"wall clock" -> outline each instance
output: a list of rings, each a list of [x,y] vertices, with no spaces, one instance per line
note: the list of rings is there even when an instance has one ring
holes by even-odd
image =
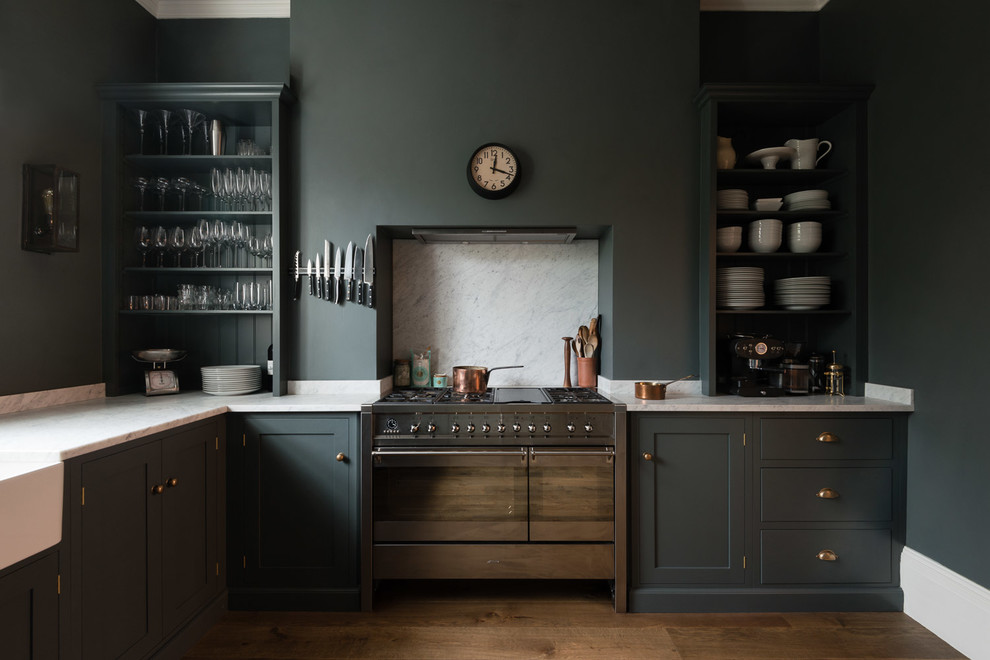
[[[499,199],[511,194],[518,186],[520,174],[520,168],[518,160],[514,152],[507,146],[497,143],[487,143],[474,151],[467,166],[467,177],[472,190],[488,199]]]

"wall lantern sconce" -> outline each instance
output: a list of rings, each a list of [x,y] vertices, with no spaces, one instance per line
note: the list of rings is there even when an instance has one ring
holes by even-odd
[[[56,165],[40,165],[24,164],[23,169],[22,235],[22,249],[41,253],[64,252],[78,252],[79,203],[78,174]]]

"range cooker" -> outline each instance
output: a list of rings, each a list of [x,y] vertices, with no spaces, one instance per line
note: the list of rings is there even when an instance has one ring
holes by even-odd
[[[463,395],[448,389],[401,389],[362,409],[362,588],[364,609],[372,609],[373,586],[382,579],[603,579],[612,583],[617,611],[626,611],[626,581],[625,408],[589,388],[493,388],[480,395]]]

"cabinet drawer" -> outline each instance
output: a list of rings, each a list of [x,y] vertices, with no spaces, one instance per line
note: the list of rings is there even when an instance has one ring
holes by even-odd
[[[763,521],[889,521],[892,515],[891,472],[890,468],[766,468],[761,471],[761,517]]]
[[[892,457],[892,442],[893,424],[890,418],[840,418],[824,417],[804,419],[764,419],[760,421],[761,458],[765,460],[822,460],[863,459],[886,460]]]
[[[762,530],[761,535],[761,584],[874,583],[889,583],[891,579],[891,539],[889,530]],[[828,549],[835,554],[835,561],[826,561],[818,558],[819,553]]]

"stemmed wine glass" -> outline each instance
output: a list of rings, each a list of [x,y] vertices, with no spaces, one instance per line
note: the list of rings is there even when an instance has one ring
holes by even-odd
[[[145,135],[146,129],[149,123],[148,112],[149,111],[135,108],[131,110],[131,114],[137,123],[138,127],[139,144],[138,145],[137,154],[144,154]]]
[[[201,246],[199,249],[199,254],[204,254],[203,264],[204,268],[207,264],[205,253],[206,248],[211,244],[210,231],[210,224],[208,220],[204,218],[199,220],[193,230],[194,234],[198,235]]]
[[[258,172],[253,167],[249,169],[247,183],[248,194],[250,198],[251,202],[250,210],[261,210],[261,192],[259,176]]]
[[[182,227],[173,227],[169,237],[169,251],[174,253],[175,257],[175,267],[181,267],[181,255],[186,246],[185,233]]]
[[[136,228],[135,235],[136,245],[138,250],[141,254],[142,260],[142,267],[146,267],[146,261],[147,253],[153,248],[153,241],[152,230],[147,226],[141,225]]]
[[[164,155],[168,153],[168,141],[169,125],[172,121],[172,111],[165,109],[159,109],[155,111],[155,116],[159,123],[159,130],[160,148],[159,153]]]
[[[271,186],[272,182],[270,173],[264,171],[259,174],[259,182],[261,191],[261,195],[265,202],[266,208],[262,210],[271,210],[272,194]]]
[[[132,180],[132,186],[138,191],[136,210],[140,212],[145,210],[145,194],[150,182],[147,178],[138,176]]]
[[[274,247],[271,233],[268,233],[264,238],[262,246],[262,255],[264,258],[266,267],[271,267],[271,261]]]
[[[190,263],[190,266],[194,268],[198,266],[198,256],[202,253],[205,246],[201,235],[199,231],[198,227],[193,227],[190,231],[188,237],[188,245],[187,250],[192,256]]]
[[[227,203],[227,210],[234,210],[235,192],[236,192],[235,177],[234,172],[228,167],[223,174],[223,190],[225,199]]]
[[[223,267],[220,254],[220,248],[225,246],[226,226],[223,220],[215,219],[211,228],[210,239],[211,243],[214,247],[215,263],[216,267]]]
[[[246,210],[247,186],[247,175],[243,168],[238,168],[234,176],[234,180],[239,207],[237,210]]]
[[[181,122],[183,145],[183,153],[186,155],[192,155],[193,151],[193,135],[196,128],[205,121],[205,115],[197,111],[189,109],[181,109],[177,111]]]
[[[153,240],[153,246],[158,252],[158,267],[163,267],[164,263],[164,256],[169,244],[168,233],[164,226],[157,226],[154,231]]]

